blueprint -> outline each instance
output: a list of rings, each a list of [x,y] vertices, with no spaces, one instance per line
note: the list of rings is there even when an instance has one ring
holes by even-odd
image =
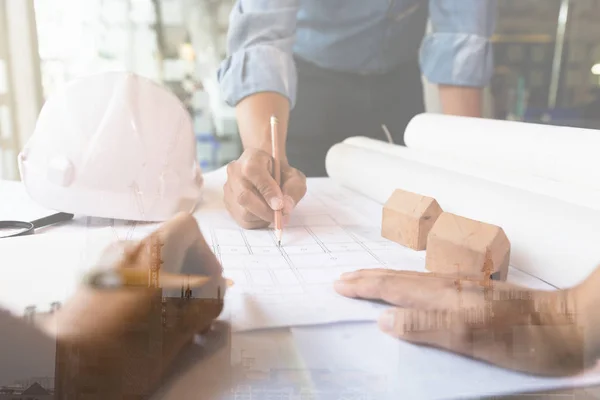
[[[226,276],[236,283],[227,296],[226,309],[223,315],[232,325],[234,331],[343,322],[375,321],[386,306],[377,303],[344,298],[333,291],[333,283],[342,273],[360,269],[385,268],[400,270],[425,271],[425,252],[411,250],[381,237],[381,205],[358,194],[324,179],[312,179],[307,195],[298,206],[285,230],[281,247],[277,246],[273,231],[269,229],[248,231],[238,227],[223,208],[210,201],[195,214],[204,235],[222,264]],[[541,289],[552,289],[548,285],[538,282]],[[519,277],[518,272],[512,272],[513,277]]]
[[[195,213],[201,229],[223,266],[225,275],[236,283],[227,297],[225,317],[232,323],[234,330],[256,329],[298,325],[307,325],[345,321],[376,320],[383,306],[373,303],[343,298],[333,291],[333,283],[342,273],[363,268],[383,268],[394,264],[409,269],[422,269],[423,256],[382,239],[380,233],[381,207],[375,203],[351,192],[317,181],[295,211],[289,224],[285,229],[281,248],[277,246],[273,231],[269,229],[249,231],[238,228],[224,210],[212,207]]]
[[[413,251],[381,237],[381,205],[361,195],[325,179],[310,179],[308,185],[308,193],[293,213],[289,225],[285,227],[282,246],[278,247],[272,230],[243,230],[231,219],[224,206],[222,191],[225,176],[216,174],[207,179],[204,198],[194,215],[205,238],[223,266],[225,276],[236,282],[226,295],[225,308],[221,318],[230,322],[234,331],[347,322],[375,321],[386,306],[372,302],[344,298],[333,291],[333,283],[344,272],[372,268],[387,268],[401,270],[425,271],[425,253]],[[54,301],[63,302],[71,296],[83,274],[108,244],[118,240],[139,240],[157,228],[160,224],[143,224],[84,217],[79,217],[70,223],[32,237],[5,239],[0,243],[0,252],[5,259],[20,263],[0,284],[0,304],[19,315],[26,307],[36,306],[39,311],[47,310]],[[548,290],[553,288],[534,278],[526,285]],[[511,269],[508,280],[519,281],[519,271]],[[201,274],[203,269],[180,271],[186,274]],[[173,291],[165,296],[179,296],[178,291]]]

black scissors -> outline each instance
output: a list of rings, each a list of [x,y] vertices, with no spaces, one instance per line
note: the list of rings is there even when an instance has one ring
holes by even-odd
[[[72,214],[62,213],[58,213],[31,222],[15,221],[0,221],[0,239],[4,238],[29,235],[35,233],[35,229],[71,220],[75,216]]]

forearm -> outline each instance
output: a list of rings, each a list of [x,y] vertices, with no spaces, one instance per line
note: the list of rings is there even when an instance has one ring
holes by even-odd
[[[431,29],[424,38],[421,49],[421,65],[424,76],[431,82],[439,85],[442,106],[445,114],[475,117],[482,117],[482,88],[488,85],[494,71],[493,49],[491,39],[496,27],[497,0],[429,0],[429,6]]]
[[[483,109],[483,90],[480,88],[464,87],[445,85],[439,85],[440,100],[444,114],[460,116],[481,118],[483,115],[482,107]]]
[[[285,161],[285,146],[290,108],[289,100],[283,95],[273,92],[262,92],[251,95],[239,102],[236,108],[236,114],[241,138],[244,149],[253,148],[259,149],[271,153],[271,147],[270,116],[276,116],[279,122],[278,127],[283,158]]]
[[[465,354],[501,367],[536,375],[559,377],[577,375],[594,366],[597,358],[595,343],[596,330],[591,317],[583,311],[577,294],[573,289],[554,291],[523,291],[515,290],[508,292],[494,294],[499,301],[493,301],[490,315],[481,328],[471,325],[472,348],[466,347]],[[514,300],[506,300],[512,296]]]
[[[519,366],[520,370],[544,375],[555,376],[575,375],[594,367],[597,363],[600,356],[600,328],[597,310],[599,304],[597,290],[600,278],[600,270],[583,284],[571,289],[560,290],[555,292],[539,292],[534,302],[536,312],[531,314],[529,324],[521,328],[520,337],[516,337],[523,349],[535,350],[530,352],[524,351],[520,354],[515,354],[512,361]],[[513,327],[513,336],[517,332]]]
[[[600,313],[597,311],[600,306],[600,278],[600,266],[584,281],[572,289],[576,297],[577,316],[580,324],[584,327],[584,339],[586,343],[586,355],[587,359],[600,359]]]
[[[254,148],[271,152],[271,144],[269,124],[270,117],[274,115],[278,118],[281,143],[285,143],[289,111],[294,105],[297,81],[293,51],[296,38],[296,23],[300,0],[259,1],[247,0],[238,2],[232,9],[227,40],[228,57],[222,62],[218,73],[219,81],[226,104],[236,108],[238,125],[244,149]]]

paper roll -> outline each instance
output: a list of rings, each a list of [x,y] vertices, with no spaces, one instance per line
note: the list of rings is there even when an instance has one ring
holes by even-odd
[[[504,229],[511,243],[511,265],[559,287],[568,287],[576,284],[588,276],[600,261],[600,212],[546,196],[417,162],[398,155],[394,156],[344,143],[340,143],[331,148],[326,159],[327,172],[333,180],[382,204],[386,201],[395,189],[399,188],[435,198],[445,211],[500,226]]]
[[[589,187],[600,188],[600,131],[596,130],[507,121],[449,116],[437,114],[421,114],[412,119],[405,131],[405,142],[409,148],[433,154],[449,156],[483,165],[494,166],[551,180]]]
[[[426,164],[508,186],[552,197],[596,210],[600,210],[600,189],[555,181],[542,178],[491,165],[481,165],[472,161],[459,159],[440,154],[433,154],[365,137],[352,137],[344,141],[344,143],[394,156],[398,156],[410,160]]]

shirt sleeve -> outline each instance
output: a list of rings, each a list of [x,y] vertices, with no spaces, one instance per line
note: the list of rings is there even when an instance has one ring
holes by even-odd
[[[237,0],[230,15],[227,42],[228,57],[222,62],[218,71],[218,79],[224,98],[228,105],[234,106],[247,96],[260,92],[276,92],[288,98],[292,108],[295,104],[297,87],[297,75],[293,55],[293,48],[295,40],[297,15],[300,0]]]
[[[491,39],[496,27],[497,0],[429,0],[431,28],[431,32],[426,35],[421,46],[420,57],[421,69],[426,78],[432,83],[458,86],[481,87],[488,85],[493,73],[493,52]]]

